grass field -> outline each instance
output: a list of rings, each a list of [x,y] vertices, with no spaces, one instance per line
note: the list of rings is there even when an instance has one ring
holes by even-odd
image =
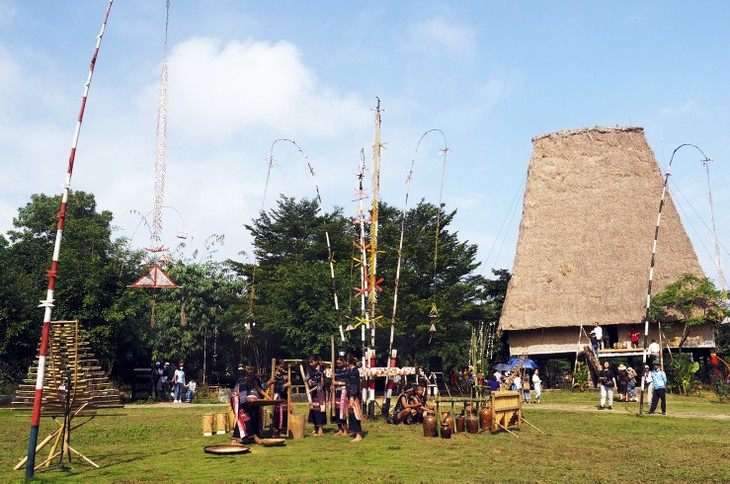
[[[102,467],[95,469],[74,456],[70,472],[36,470],[34,481],[142,482],[315,481],[341,482],[353,480],[411,482],[449,481],[470,482],[495,480],[560,481],[647,481],[651,480],[730,481],[730,453],[727,436],[730,425],[730,405],[718,403],[714,396],[668,397],[668,416],[637,416],[638,404],[615,403],[613,411],[596,412],[597,393],[547,392],[541,405],[525,405],[524,417],[545,433],[541,434],[527,425],[516,431],[518,439],[506,433],[457,434],[451,439],[425,439],[421,426],[392,426],[381,419],[364,423],[365,441],[353,444],[348,437],[335,436],[330,425],[326,436],[287,441],[286,447],[264,447],[252,445],[250,454],[217,457],[203,452],[203,446],[230,442],[229,435],[202,437],[201,414],[226,410],[224,406],[198,405],[130,405],[116,412],[124,416],[99,417],[72,432],[72,445]],[[0,410],[0,482],[24,481],[24,469],[11,470],[27,452],[30,416],[9,410]],[[55,425],[50,419],[43,418],[39,440],[52,431]],[[44,448],[35,461],[40,464],[49,451]],[[306,405],[297,405],[296,412],[306,412]]]

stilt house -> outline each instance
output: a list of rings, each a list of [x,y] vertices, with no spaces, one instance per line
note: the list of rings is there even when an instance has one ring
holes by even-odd
[[[663,181],[663,175],[640,127],[596,127],[551,133],[534,138],[515,259],[499,325],[500,331],[508,339],[511,355],[549,356],[568,356],[590,344],[587,335],[597,321],[612,344],[600,356],[639,356],[643,351],[630,349],[630,332],[633,326],[640,331],[642,349],[650,263]],[[655,264],[652,293],[656,294],[688,272],[704,277],[704,273],[670,196],[667,194],[662,214]],[[710,325],[693,330],[682,348],[706,354],[715,346]],[[649,338],[661,341],[664,348],[678,345],[682,327],[677,325],[661,339],[658,326],[652,325]]]

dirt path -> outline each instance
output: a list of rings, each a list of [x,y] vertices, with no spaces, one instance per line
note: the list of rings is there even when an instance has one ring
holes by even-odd
[[[668,406],[667,416],[663,416],[659,414],[645,415],[650,418],[665,418],[669,417],[680,418],[701,418],[723,420],[730,420],[730,415],[692,412],[671,411],[671,407]],[[526,405],[522,409],[575,411],[598,412],[598,406],[555,404],[549,404],[542,403],[535,405]],[[638,415],[639,408],[638,405],[627,406],[621,402],[614,402],[613,410],[603,410],[600,412],[618,412]],[[648,406],[645,406],[644,413],[648,412]]]

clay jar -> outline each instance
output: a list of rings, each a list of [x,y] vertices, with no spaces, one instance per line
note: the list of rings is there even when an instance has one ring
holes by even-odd
[[[473,412],[466,415],[466,428],[468,433],[474,434],[478,433],[479,429],[479,418]]]
[[[424,414],[423,423],[423,427],[424,437],[438,437],[437,419],[434,412],[429,411]]]
[[[453,431],[454,422],[450,412],[442,412],[441,417],[441,425],[440,427],[441,437],[446,439],[451,438]]]
[[[456,433],[460,433],[465,431],[465,416],[463,415],[457,415],[455,419],[456,423]]]
[[[482,430],[490,430],[492,423],[492,414],[490,406],[484,406],[480,412],[480,424]]]

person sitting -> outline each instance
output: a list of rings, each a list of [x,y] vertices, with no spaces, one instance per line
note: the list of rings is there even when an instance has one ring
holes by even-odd
[[[392,422],[397,425],[412,424],[414,418],[417,414],[417,408],[421,406],[421,401],[414,402],[412,398],[415,393],[415,388],[411,386],[399,395],[392,416]]]
[[[196,378],[191,378],[187,384],[186,387],[187,388],[186,395],[186,403],[191,403],[193,397],[196,392],[196,389],[197,385],[195,379]]]
[[[425,412],[434,410],[432,406],[428,404],[427,400],[427,396],[425,394],[425,387],[421,385],[418,385],[415,390],[415,394],[410,399],[411,404],[416,405],[414,408],[416,412],[412,419],[412,422],[423,422],[423,419]]]

